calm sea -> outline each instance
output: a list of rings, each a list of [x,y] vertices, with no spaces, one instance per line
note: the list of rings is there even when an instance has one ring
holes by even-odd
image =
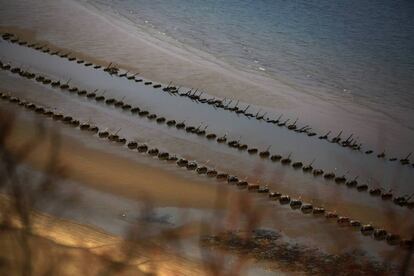
[[[303,91],[345,104],[355,102],[383,112],[392,117],[411,116],[407,125],[414,129],[414,1],[406,0],[349,0],[345,1],[325,0],[153,0],[89,0],[97,4],[109,6],[119,14],[139,24],[144,24],[159,31],[172,38],[213,55],[245,70],[253,70],[292,85]]]

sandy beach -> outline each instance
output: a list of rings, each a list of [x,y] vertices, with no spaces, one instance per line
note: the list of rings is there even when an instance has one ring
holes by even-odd
[[[367,271],[373,270],[385,275],[398,268],[410,252],[414,227],[413,192],[414,163],[409,149],[414,147],[412,118],[393,117],[388,113],[322,95],[306,93],[291,83],[249,70],[241,70],[211,55],[174,40],[145,26],[138,26],[108,9],[87,1],[20,0],[4,2],[0,11],[0,126],[12,124],[1,141],[2,152],[17,158],[26,145],[31,145],[22,164],[25,170],[47,175],[51,161],[64,172],[57,189],[62,196],[78,187],[85,197],[78,207],[67,205],[67,213],[60,215],[51,208],[59,199],[29,207],[34,227],[30,244],[58,253],[60,259],[70,257],[70,262],[63,274],[97,274],[108,264],[119,261],[126,233],[137,226],[151,226],[143,237],[154,241],[154,251],[140,247],[136,258],[126,263],[125,275],[151,272],[155,263],[157,275],[191,275],[214,274],[214,266],[206,267],[202,257],[209,251],[198,243],[202,236],[213,240],[226,231],[249,231],[261,228],[275,230],[287,255],[293,258],[296,246],[305,252],[299,266],[289,266],[280,259],[243,258],[232,246],[217,245],[224,265],[238,269],[239,260],[247,275],[312,273],[307,258],[338,258],[340,265],[345,255],[355,251],[362,252]],[[2,214],[16,194],[11,181],[0,185]],[[141,221],[135,217],[136,207],[149,205],[155,213]],[[13,227],[3,232],[11,239],[26,228],[14,222]],[[75,268],[86,259],[93,263],[87,272]],[[0,241],[6,247],[17,246],[6,239]],[[183,239],[183,245],[174,247],[174,238]],[[45,259],[37,259],[34,266],[42,268]],[[171,235],[172,239],[163,244],[163,235]],[[56,227],[49,229],[52,220]]]
[[[41,1],[15,1],[5,3],[1,17],[0,26],[11,28],[15,27],[31,37],[35,36],[38,41],[43,41],[64,49],[89,56],[106,63],[113,62],[152,80],[156,80],[166,84],[172,82],[180,86],[197,88],[209,94],[223,98],[235,99],[264,108],[276,116],[283,114],[289,118],[307,118],[302,123],[311,125],[321,132],[331,130],[334,134],[344,129],[348,133],[356,133],[363,143],[378,150],[385,150],[401,155],[406,154],[406,149],[413,147],[414,134],[412,125],[408,115],[406,123],[401,117],[397,119],[358,105],[324,99],[303,93],[294,87],[287,85],[282,81],[277,81],[260,75],[238,70],[207,54],[170,40],[162,36],[162,41],[158,36],[150,35],[138,26],[132,26],[108,10],[100,10],[86,1]],[[25,12],[27,6],[31,6],[30,13]],[[397,132],[401,135],[388,135]],[[15,13],[6,13],[12,9]]]

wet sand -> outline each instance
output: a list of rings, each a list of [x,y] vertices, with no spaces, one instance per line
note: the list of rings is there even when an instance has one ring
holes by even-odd
[[[362,236],[357,232],[353,232],[347,229],[341,229],[334,223],[330,223],[321,219],[306,217],[299,213],[291,211],[289,207],[281,208],[272,204],[268,205],[266,198],[254,197],[258,210],[263,217],[263,226],[275,229],[280,229],[290,237],[303,244],[332,252],[342,252],[346,250],[352,250],[357,245],[377,257],[389,259],[390,255],[398,256],[398,259],[403,257],[402,252],[387,245]],[[123,176],[129,176],[131,172],[126,171],[133,169],[132,175],[137,175],[135,171],[141,171],[136,163],[132,167],[124,165],[132,161],[120,158],[110,150],[102,153],[96,150],[95,137],[91,137],[87,134],[78,136],[85,145],[83,146],[73,138],[77,136],[67,135],[77,130],[60,128],[63,139],[63,144],[61,154],[65,156],[60,160],[69,173],[69,177],[101,190],[135,199],[143,199],[139,192],[135,193],[136,189],[142,190],[142,183],[138,181],[133,183],[126,181]],[[152,196],[157,205],[175,206],[175,205],[191,207],[211,208],[215,204],[205,199],[206,192],[198,186],[194,194],[186,184],[189,179],[180,178],[175,187],[182,187],[186,192],[182,197],[172,190],[166,195],[158,194],[159,185],[154,186],[155,190],[151,189],[145,191]],[[32,120],[31,116],[26,117],[24,111],[21,116],[23,121],[18,123],[10,142],[11,147],[16,147],[24,141],[33,137],[33,124],[24,123],[25,119]],[[44,141],[39,147],[39,151],[35,151],[29,160],[35,166],[41,166],[47,157],[47,148],[48,141]],[[225,205],[231,207],[230,217],[227,223],[232,228],[239,228],[233,221],[238,221],[237,216],[244,216],[237,209],[237,201],[229,200]],[[122,164],[124,168],[119,170],[122,174],[112,177],[107,173],[102,174],[101,170],[108,170],[118,163]],[[157,176],[164,173],[159,166],[156,170]],[[146,170],[145,175],[151,180],[154,176]],[[206,193],[213,198],[217,198],[216,192]],[[46,125],[55,128],[54,123],[46,123]],[[104,181],[99,177],[100,173],[106,177]],[[197,184],[191,177],[191,185]],[[326,239],[327,235],[332,235],[333,239]],[[88,169],[92,167],[96,167],[96,171]],[[172,179],[169,173],[169,184]],[[211,182],[200,185],[211,185]],[[197,193],[203,191],[203,196]],[[139,185],[139,188],[131,187]],[[221,189],[226,188],[221,185]]]
[[[344,129],[348,133],[354,132],[373,149],[380,152],[385,148],[400,158],[413,143],[411,130],[377,113],[360,109],[355,106],[341,107],[300,92],[279,82],[245,72],[241,72],[205,54],[160,40],[117,19],[84,3],[68,1],[32,1],[20,0],[5,4],[6,9],[14,10],[13,17],[0,11],[0,31],[9,30],[30,41],[40,41],[56,49],[62,49],[93,62],[105,66],[113,60],[123,68],[146,78],[166,84],[171,80],[178,85],[201,88],[211,95],[238,99],[276,115],[282,112],[293,120],[297,117],[307,117],[301,124],[311,124],[320,132],[330,129],[334,132]],[[352,249],[359,245],[376,257],[386,259],[399,250],[367,237],[362,237],[359,232],[340,227],[335,223],[313,218],[269,202],[268,198],[249,194],[175,167],[104,142],[91,135],[87,135],[68,127],[56,127],[55,122],[46,122],[47,126],[58,131],[62,137],[62,146],[59,152],[59,163],[65,168],[68,178],[102,191],[135,200],[151,199],[157,206],[208,209],[216,207],[235,210],[240,195],[250,197],[263,215],[263,225],[279,229],[300,243],[335,252]],[[32,82],[6,72],[0,72],[1,87],[16,96],[79,118],[100,128],[112,131],[120,129],[120,134],[130,140],[141,142],[238,176],[268,186],[272,190],[281,192],[361,221],[409,237],[412,233],[413,211],[344,187],[294,170],[289,166],[282,166],[207,141],[130,115]],[[240,139],[263,150],[270,144],[274,151],[286,157],[290,152],[294,159],[309,163],[317,157],[317,165],[350,179],[356,176],[364,183],[373,180],[371,184],[395,191],[398,196],[414,192],[410,182],[413,176],[413,168],[392,164],[326,143],[289,133],[284,129],[272,129],[263,123],[240,118],[220,110],[210,110],[187,99],[165,96],[141,84],[133,85],[103,72],[94,72],[82,66],[32,52],[19,46],[1,44],[0,58],[26,68],[92,91],[97,89],[105,95],[124,99],[168,118],[172,116],[193,125],[208,125],[209,129],[219,134],[227,133],[232,139]],[[7,144],[14,150],[34,137],[34,120],[41,117],[28,115],[23,111]],[[42,171],[50,150],[50,140],[44,140],[30,155],[28,164]],[[227,195],[225,201],[217,202],[218,195]],[[392,137],[382,131],[399,134]],[[25,10],[26,4],[31,6],[30,13]],[[0,103],[1,107],[13,109],[6,104]],[[88,28],[80,28],[87,22]],[[336,238],[327,240],[328,235]]]
[[[107,11],[99,10],[83,1],[39,1],[19,0],[3,4],[5,13],[0,14],[0,25],[4,29],[16,27],[39,40],[73,51],[82,53],[108,63],[114,61],[123,67],[140,73],[147,78],[165,83],[173,82],[180,86],[196,87],[212,95],[239,99],[244,102],[264,107],[276,114],[282,113],[291,118],[306,118],[303,123],[312,125],[317,130],[338,132],[342,129],[348,133],[356,133],[362,142],[369,145],[379,151],[385,150],[404,156],[414,145],[414,134],[409,117],[406,122],[387,117],[379,111],[370,111],[355,104],[351,105],[333,100],[322,99],[299,92],[296,88],[266,77],[238,70],[206,54],[171,41],[150,35],[137,26],[132,26]],[[26,9],[30,6],[30,12]]]
[[[146,142],[163,150],[180,155],[203,164],[210,164],[216,168],[250,180],[268,185],[271,189],[300,198],[306,202],[311,202],[355,219],[376,224],[387,229],[406,235],[411,232],[411,224],[405,223],[396,228],[393,221],[389,219],[389,211],[402,222],[413,216],[413,211],[396,206],[392,202],[379,199],[346,187],[341,187],[297,170],[253,156],[218,145],[164,126],[152,123],[146,119],[139,119],[124,112],[120,112],[88,100],[84,101],[79,96],[66,94],[7,73],[1,72],[2,82],[5,89],[13,91],[13,95],[54,108],[71,115],[76,115],[88,122],[113,131],[121,129],[121,134],[131,140]],[[264,137],[253,135],[243,135],[243,140],[263,148],[271,144],[276,153],[286,154],[293,153],[292,158],[306,162],[316,158],[315,168],[321,167],[327,171],[332,170],[338,175],[353,173],[347,177],[352,178],[356,175],[362,183],[371,178],[385,189],[393,189],[395,193],[400,195],[413,192],[409,184],[414,172],[410,167],[402,167],[398,164],[393,165],[373,157],[365,156],[316,139],[312,142],[308,137],[278,129],[269,131],[272,127],[253,121],[237,117],[227,112],[210,111],[211,107],[204,107],[183,98],[160,95],[158,91],[151,87],[112,77],[102,71],[98,71],[45,54],[39,54],[33,50],[18,46],[10,46],[18,52],[9,51],[2,43],[1,49],[17,64],[24,62],[33,70],[58,77],[71,80],[71,84],[85,87],[89,90],[110,88],[104,96],[124,98],[131,104],[138,104],[167,117],[173,116],[178,121],[185,120],[197,126],[201,121],[212,129],[221,131],[226,130],[230,138],[235,139],[244,132],[267,133]],[[277,141],[263,140],[267,137],[278,137]],[[174,106],[181,106],[179,111]],[[162,170],[168,169],[163,165]]]
[[[207,185],[188,180],[181,177],[144,164],[137,164],[124,158],[86,147],[80,143],[68,137],[61,137],[60,147],[58,151],[57,162],[64,170],[65,175],[70,179],[89,184],[100,189],[134,199],[155,201],[157,205],[182,206],[204,208],[211,208],[215,206],[216,190],[215,185]],[[39,140],[36,128],[29,122],[20,121],[16,124],[7,142],[7,146],[13,151],[17,151],[32,141]],[[27,161],[35,168],[41,170],[47,167],[48,162],[54,153],[53,145],[54,141],[51,135],[46,135],[47,139],[42,139],[28,156]],[[185,193],[177,192],[181,190],[186,191]]]

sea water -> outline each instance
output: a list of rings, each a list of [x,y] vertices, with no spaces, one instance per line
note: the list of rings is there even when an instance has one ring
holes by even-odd
[[[368,1],[297,0],[293,1],[277,0],[88,0],[93,4],[109,7],[121,16],[180,42],[209,53],[241,69],[263,74],[293,86],[299,90],[316,95],[322,99],[346,105],[356,103],[385,114],[414,130],[414,1],[388,1],[384,0]]]

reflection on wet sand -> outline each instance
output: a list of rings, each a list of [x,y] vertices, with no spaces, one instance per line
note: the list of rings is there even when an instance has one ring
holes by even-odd
[[[414,174],[409,154],[404,144],[396,142],[412,134],[397,136],[380,147],[374,144],[366,145],[360,141],[372,141],[373,127],[361,128],[348,125],[362,114],[344,116],[346,123],[334,127],[327,111],[321,125],[305,122],[295,113],[286,112],[287,107],[304,105],[309,99],[305,98],[297,104],[294,96],[264,94],[253,101],[247,99],[254,89],[268,90],[270,85],[260,85],[251,78],[238,82],[240,100],[234,100],[234,89],[227,93],[209,94],[197,89],[180,87],[169,80],[165,86],[141,76],[151,77],[157,68],[146,70],[149,63],[138,69],[127,64],[132,60],[118,59],[118,55],[125,55],[128,49],[111,45],[115,52],[99,58],[108,48],[97,48],[95,58],[84,54],[92,52],[90,47],[82,45],[83,54],[58,47],[66,38],[38,42],[39,35],[53,38],[55,34],[34,34],[14,28],[20,35],[4,34],[0,44],[1,108],[10,111],[22,110],[7,146],[14,152],[22,145],[34,138],[33,119],[44,121],[48,128],[58,129],[63,136],[62,148],[58,156],[59,163],[67,169],[68,178],[106,192],[137,200],[151,199],[159,206],[175,206],[191,208],[233,210],[245,197],[254,202],[250,207],[257,208],[264,226],[277,229],[305,245],[314,246],[335,253],[359,247],[377,257],[385,258],[397,251],[400,256],[412,247],[413,207],[413,188],[410,184]],[[51,141],[45,139],[29,156],[29,164],[40,171],[46,163]],[[226,81],[240,78],[244,73],[227,72],[220,86],[221,91],[226,88]],[[253,106],[255,104],[277,107],[277,111]],[[170,51],[163,61],[167,69],[171,61]],[[167,70],[160,78],[174,79]],[[70,1],[69,7],[75,10],[82,7]],[[197,70],[192,75],[201,89],[204,85],[197,82]],[[390,156],[387,148],[400,154]],[[69,42],[65,47],[79,49]],[[191,65],[204,67],[196,62],[191,60]],[[182,84],[193,83],[183,78]],[[326,105],[321,103],[313,112]],[[264,105],[268,97],[274,99]],[[401,129],[401,133],[411,133],[405,129]],[[326,239],[330,234],[337,239]],[[218,196],[226,199],[217,202]]]

